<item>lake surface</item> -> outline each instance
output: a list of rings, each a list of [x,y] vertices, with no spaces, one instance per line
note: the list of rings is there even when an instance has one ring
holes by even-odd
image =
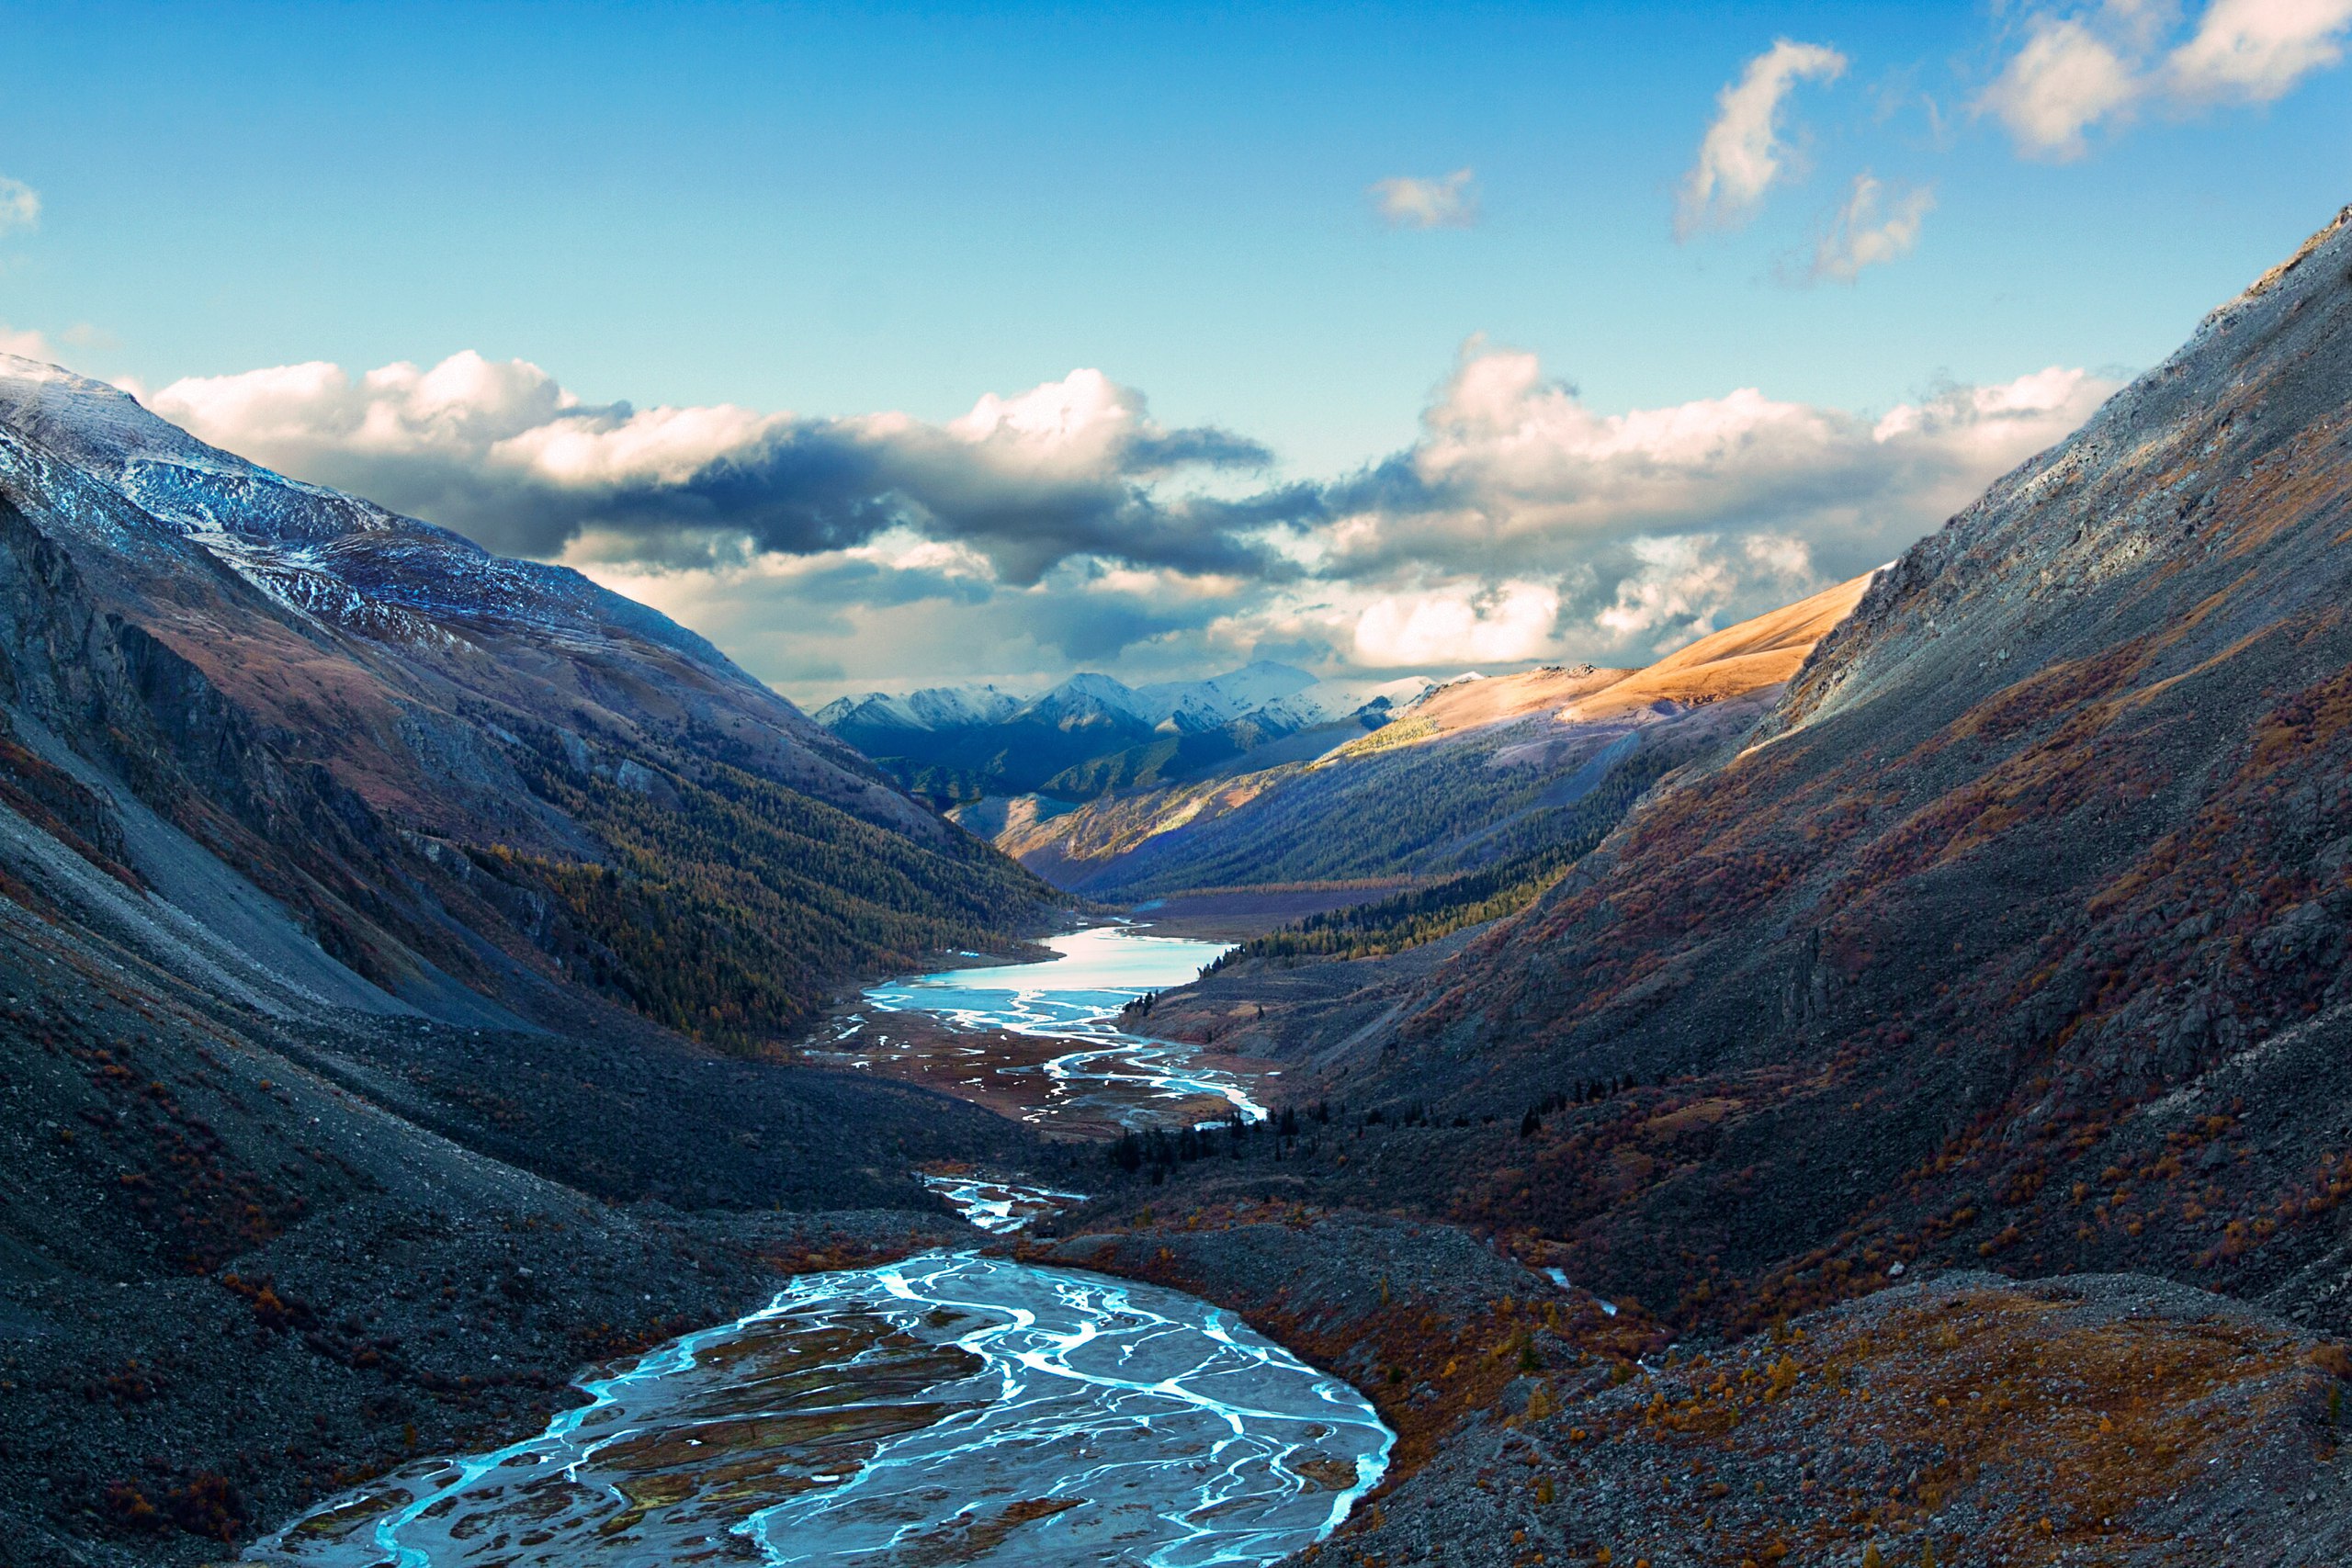
[[[323,1506],[248,1553],[249,1560],[328,1568],[445,1568],[475,1563],[526,1568],[660,1568],[695,1562],[839,1563],[890,1568],[970,1562],[1010,1568],[1119,1563],[1170,1568],[1266,1564],[1325,1537],[1385,1472],[1393,1437],[1353,1388],[1308,1368],[1224,1312],[1171,1290],[963,1253],[933,1252],[889,1266],[800,1277],[759,1313],[665,1346],[582,1384],[591,1400],[532,1438],[482,1455],[417,1464]]]
[[[1193,980],[1229,944],[1160,937],[1127,927],[1100,927],[1047,939],[1054,959],[1033,964],[960,968],[892,981],[864,992],[865,1010],[840,1021],[831,1051],[854,1065],[893,1065],[916,1053],[948,1064],[940,1087],[963,1089],[1033,1123],[1071,1122],[1112,1129],[1209,1119],[1237,1111],[1252,1118],[1265,1116],[1261,1077],[1211,1063],[1198,1046],[1150,1039],[1122,1026],[1122,1009],[1140,997]],[[925,1014],[965,1038],[911,1038],[895,1018]],[[992,1031],[1046,1043],[1032,1052],[1007,1050],[988,1042]]]

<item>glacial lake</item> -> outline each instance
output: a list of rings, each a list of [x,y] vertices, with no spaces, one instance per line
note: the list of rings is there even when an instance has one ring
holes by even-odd
[[[1147,930],[1107,925],[1046,939],[1055,957],[1039,963],[950,969],[876,985],[863,993],[861,1009],[839,1021],[828,1054],[844,1065],[889,1069],[914,1058],[936,1075],[921,1078],[1041,1126],[1076,1126],[1093,1131],[1211,1120],[1238,1111],[1250,1119],[1266,1115],[1261,1077],[1215,1061],[1199,1046],[1149,1039],[1121,1010],[1143,996],[1191,981],[1229,944],[1154,936]]]
[[[989,1564],[1002,1568],[1127,1563],[1157,1568],[1270,1563],[1326,1536],[1385,1471],[1393,1438],[1358,1392],[1303,1364],[1224,1312],[1173,1290],[958,1252],[933,1252],[887,1266],[799,1277],[759,1312],[660,1348],[582,1382],[590,1402],[556,1418],[540,1435],[484,1454],[418,1463],[322,1506],[247,1553],[250,1561],[324,1567],[662,1568],[693,1563]]]

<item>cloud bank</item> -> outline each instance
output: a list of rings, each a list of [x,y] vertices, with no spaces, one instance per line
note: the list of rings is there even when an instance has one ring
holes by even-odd
[[[1636,661],[1889,558],[2013,465],[2071,431],[2112,388],[2083,371],[2054,367],[1992,387],[1951,387],[1874,417],[1771,398],[1753,388],[1663,408],[1600,412],[1527,354],[1473,340],[1423,412],[1414,442],[1350,475],[1278,483],[1264,448],[1227,431],[1160,426],[1141,394],[1088,368],[1015,394],[989,394],[944,424],[894,412],[822,418],[722,406],[644,408],[582,400],[539,367],[461,354],[428,369],[402,363],[357,375],[321,363],[177,382],[153,395],[153,407],[208,440],[300,477],[352,489],[511,552],[567,560],[697,627],[763,675],[797,692],[961,678],[1050,678],[1083,663],[1144,675],[1218,665],[1278,644],[1330,670],[1450,669],[1552,658]]]
[[[1141,396],[1087,368],[1008,399],[990,395],[944,425],[893,412],[831,420],[719,406],[646,409],[584,402],[527,361],[492,362],[468,351],[428,369],[399,363],[354,377],[334,364],[312,363],[173,383],[153,397],[155,411],[205,438],[273,467],[368,495],[397,510],[441,522],[503,552],[548,558],[593,532],[604,549],[683,568],[764,553],[804,556],[847,549],[897,528],[968,546],[1007,582],[1034,583],[1063,559],[1081,556],[1192,572],[1271,570],[1275,564],[1245,540],[1248,512],[1199,495],[1165,499],[1155,484],[1187,470],[1258,470],[1271,459],[1257,444],[1216,429],[1167,429],[1151,419]]]

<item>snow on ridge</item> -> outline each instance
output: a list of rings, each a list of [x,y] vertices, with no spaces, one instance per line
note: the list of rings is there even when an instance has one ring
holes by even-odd
[[[30,439],[221,561],[283,606],[386,640],[463,646],[464,640],[433,623],[436,617],[514,622],[569,634],[621,632],[683,653],[749,685],[757,685],[710,642],[650,608],[604,588],[570,568],[498,556],[460,535],[335,490],[288,477],[209,445],[150,411],[124,390],[40,361],[0,353],[0,425]],[[104,540],[115,547],[135,547],[119,523],[109,519]]]
[[[1343,720],[1370,711],[1396,712],[1426,694],[1435,683],[1421,676],[1379,682],[1322,681],[1295,667],[1262,660],[1203,680],[1160,682],[1132,688],[1106,673],[1081,671],[1035,697],[1022,698],[991,684],[926,687],[899,695],[878,690],[844,695],[818,709],[813,716],[828,729],[894,729],[933,732],[1026,721],[1057,725],[1108,718],[1178,733],[1204,731],[1250,718],[1287,731]]]

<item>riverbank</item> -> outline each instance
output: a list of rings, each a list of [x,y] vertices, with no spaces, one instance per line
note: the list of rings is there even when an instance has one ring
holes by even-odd
[[[1067,1082],[1053,1076],[1051,1066],[1076,1052],[1099,1048],[1101,1042],[958,1025],[928,1013],[850,1010],[836,1016],[838,1023],[857,1032],[800,1049],[799,1059],[810,1066],[858,1071],[930,1089],[1029,1126],[1047,1141],[1091,1145],[1115,1137],[1136,1117],[1147,1114],[1174,1126],[1209,1121],[1228,1114],[1232,1101],[1218,1092],[1169,1095],[1139,1085],[1131,1092]],[[1186,1049],[1203,1068],[1253,1088],[1281,1069],[1272,1062]]]
[[[2337,1458],[2348,1422],[2343,1348],[2260,1307],[2143,1277],[2108,1274],[2025,1282],[1974,1269],[1933,1273],[1736,1342],[1676,1337],[1629,1304],[1613,1314],[1453,1227],[1264,1197],[1195,1206],[1165,1190],[1149,1205],[1095,1212],[1091,1230],[1024,1247],[1025,1254],[1168,1283],[1234,1310],[1278,1342],[1364,1390],[1399,1438],[1390,1475],[1327,1544],[1293,1561],[1356,1565],[1599,1562],[1700,1568],[1739,1562],[1836,1565],[1939,1562],[2155,1568],[2220,1560],[2299,1567],[2352,1560],[2352,1469]]]

